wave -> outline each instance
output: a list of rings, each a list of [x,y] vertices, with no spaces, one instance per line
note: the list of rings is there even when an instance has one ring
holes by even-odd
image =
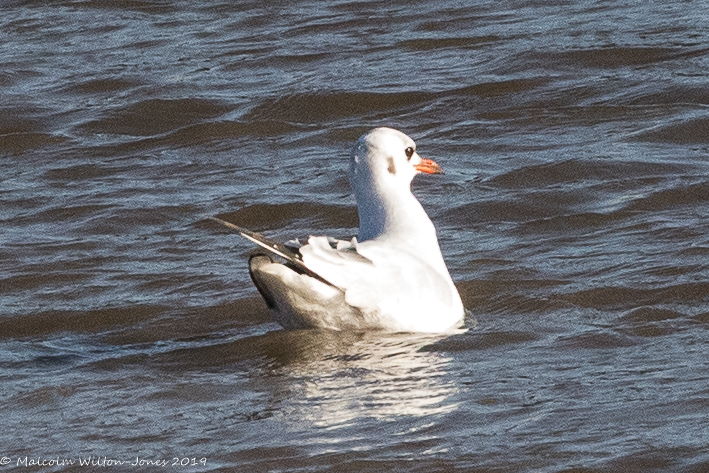
[[[215,118],[233,109],[232,107],[215,101],[200,99],[187,98],[185,99],[148,99],[118,110],[111,112],[102,118],[84,123],[79,128],[85,131],[94,133],[115,134],[141,137],[157,135],[190,125],[198,121]]]
[[[81,333],[99,333],[108,329],[120,326],[131,326],[152,318],[158,317],[166,312],[167,307],[159,305],[136,305],[131,307],[98,309],[85,311],[77,310],[54,310],[21,316],[0,319],[0,332],[3,338],[19,338],[41,336],[60,332]]]
[[[652,128],[650,130],[642,131],[631,136],[632,139],[639,141],[645,141],[662,143],[694,145],[709,143],[709,117],[700,117]]]
[[[389,93],[367,92],[334,92],[325,91],[317,93],[294,94],[276,98],[269,98],[253,108],[243,119],[251,121],[274,120],[296,123],[319,123],[338,119],[369,115],[384,112],[391,113],[397,110],[401,111],[414,107],[420,107],[424,102],[436,99],[436,94],[424,92],[407,92]]]
[[[288,226],[297,220],[305,220],[312,222],[314,226],[330,228],[352,228],[358,226],[358,219],[357,210],[353,207],[307,202],[294,202],[281,204],[254,204],[232,212],[220,214],[218,217],[253,230],[280,229]]]
[[[418,51],[423,51],[436,50],[444,48],[467,49],[477,49],[495,42],[499,42],[502,38],[495,35],[489,35],[485,36],[460,37],[438,38],[425,38],[404,40],[399,42],[397,46]]]
[[[619,161],[596,159],[567,159],[549,163],[527,166],[509,171],[491,178],[487,183],[504,188],[542,188],[562,184],[576,183],[592,181],[629,181],[634,178],[664,176],[686,173],[688,169],[687,165],[668,163],[660,163],[649,161]]]
[[[606,309],[623,308],[632,308],[640,306],[659,306],[672,303],[683,304],[698,304],[705,303],[709,298],[709,282],[690,282],[653,288],[645,288],[614,286],[599,287],[561,295],[562,299],[584,308]]]

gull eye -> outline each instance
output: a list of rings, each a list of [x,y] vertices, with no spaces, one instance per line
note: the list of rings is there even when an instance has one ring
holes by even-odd
[[[415,151],[413,147],[407,147],[405,151],[407,158],[409,161],[413,155]]]

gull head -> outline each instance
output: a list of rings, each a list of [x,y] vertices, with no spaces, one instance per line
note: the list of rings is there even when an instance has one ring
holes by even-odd
[[[356,193],[360,191],[377,191],[381,192],[387,189],[393,189],[405,188],[409,193],[412,180],[418,173],[437,174],[443,172],[440,166],[434,161],[420,156],[416,150],[416,144],[408,135],[391,128],[382,127],[374,129],[360,137],[352,149],[350,161],[350,182]]]

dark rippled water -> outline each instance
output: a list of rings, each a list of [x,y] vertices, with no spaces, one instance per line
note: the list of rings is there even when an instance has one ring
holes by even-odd
[[[9,0],[0,5],[0,453],[2,471],[132,471],[349,472],[709,472],[709,176],[709,25],[705,1],[632,2],[628,1],[219,2],[64,0],[40,2]],[[417,179],[415,190],[437,226],[444,254],[472,317],[467,333],[446,338],[279,330],[247,278],[248,244],[205,220],[213,214],[281,239],[322,233],[344,238],[356,234],[357,216],[346,178],[348,148],[361,133],[381,124],[400,128],[416,139],[421,152],[440,161],[447,174]],[[129,466],[135,459],[168,462],[168,467]],[[77,459],[91,457],[105,466],[79,467]]]

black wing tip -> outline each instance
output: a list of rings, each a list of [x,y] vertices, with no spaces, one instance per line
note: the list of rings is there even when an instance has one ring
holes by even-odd
[[[270,239],[259,233],[253,232],[247,229],[221,219],[217,217],[210,216],[208,218],[221,224],[230,229],[235,231],[248,240],[256,244],[260,247],[252,256],[250,260],[250,268],[251,266],[251,260],[257,256],[268,257],[270,262],[274,262],[270,257],[275,256],[284,259],[287,266],[296,272],[311,277],[331,286],[336,287],[336,286],[321,276],[310,269],[303,263],[301,254],[299,250],[286,244],[280,243]],[[256,260],[259,264],[266,263],[262,260]],[[268,251],[268,254],[264,253],[264,250]],[[259,289],[262,294],[264,293]]]
[[[232,223],[217,217],[213,216],[207,216],[206,219],[219,223],[223,226],[235,231],[239,232],[243,232],[252,233],[251,231],[243,227],[238,226]]]
[[[277,242],[267,237],[262,234],[237,225],[217,217],[209,216],[207,218],[220,224],[239,234],[248,240],[258,245],[268,251],[287,260],[294,259],[300,260],[301,256],[297,249],[282,243]]]

